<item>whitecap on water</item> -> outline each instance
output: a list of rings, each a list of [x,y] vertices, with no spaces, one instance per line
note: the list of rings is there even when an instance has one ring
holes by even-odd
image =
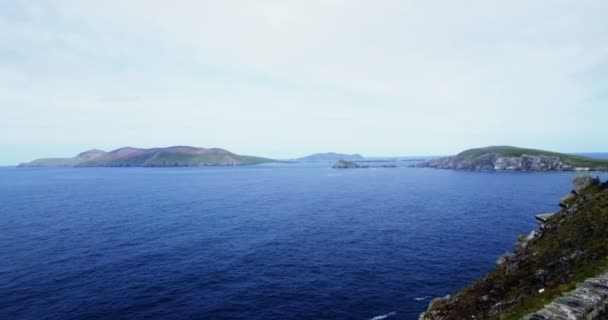
[[[391,312],[389,313],[377,316],[374,317],[369,320],[380,320],[385,319],[392,316],[396,314],[396,312]]]
[[[427,300],[431,298],[431,296],[425,296],[423,297],[417,297],[413,298],[413,300],[418,301],[422,301]]]

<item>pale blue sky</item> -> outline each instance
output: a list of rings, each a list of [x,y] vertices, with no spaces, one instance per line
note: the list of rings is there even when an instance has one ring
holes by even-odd
[[[286,158],[324,151],[359,153],[370,156],[451,154],[470,147],[506,144],[573,152],[608,151],[606,124],[608,116],[608,1],[486,1],[365,1],[361,0],[297,1],[170,1],[140,0],[73,1],[63,0],[34,1],[0,0],[0,164],[12,164],[44,156],[70,156],[92,147],[108,150],[128,145],[143,147],[182,145],[225,148],[237,153]]]

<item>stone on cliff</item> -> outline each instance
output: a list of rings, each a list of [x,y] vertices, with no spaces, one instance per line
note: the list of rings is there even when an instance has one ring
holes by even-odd
[[[578,194],[585,189],[593,185],[598,183],[597,179],[592,178],[589,174],[583,174],[576,177],[573,182],[573,187],[574,191]]]
[[[510,252],[502,255],[496,260],[496,263],[497,265],[501,265],[506,262],[510,259],[514,257],[515,255],[514,253]]]
[[[582,283],[577,285],[576,289],[567,293],[548,304],[542,309],[526,316],[522,320],[557,319],[586,319],[598,319],[600,314],[604,312],[608,304],[608,274],[605,273],[594,278],[591,278]]]
[[[549,219],[557,213],[553,212],[550,212],[552,213],[543,213],[535,215],[535,217],[539,223],[545,223]]]
[[[559,205],[564,208],[568,208],[570,204],[576,197],[576,195],[575,194],[571,192],[560,199]]]

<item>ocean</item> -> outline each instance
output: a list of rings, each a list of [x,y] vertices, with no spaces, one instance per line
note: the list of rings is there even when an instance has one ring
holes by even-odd
[[[536,228],[534,214],[556,210],[559,198],[570,191],[574,173],[467,172],[416,168],[401,167],[340,170],[330,168],[331,163],[321,162],[234,167],[179,168],[0,168],[0,319],[362,319],[417,319],[432,297],[450,294],[493,268],[499,255],[512,250],[517,237]]]

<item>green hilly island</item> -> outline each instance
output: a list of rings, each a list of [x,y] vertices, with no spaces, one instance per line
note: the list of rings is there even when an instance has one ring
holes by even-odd
[[[470,149],[453,156],[439,158],[417,164],[416,167],[426,167],[444,169],[453,169],[479,171],[509,170],[514,171],[585,171],[589,170],[594,171],[608,171],[608,160],[543,150],[508,146],[491,146],[489,147]]]
[[[274,160],[266,158],[253,156],[238,155],[226,150],[218,148],[201,148],[186,146],[173,146],[164,148],[148,148],[150,149],[127,147],[118,149],[108,152],[96,149],[83,152],[71,158],[43,158],[20,164],[21,167],[172,167],[179,166],[183,167],[192,166],[226,166],[251,165],[274,162]]]

